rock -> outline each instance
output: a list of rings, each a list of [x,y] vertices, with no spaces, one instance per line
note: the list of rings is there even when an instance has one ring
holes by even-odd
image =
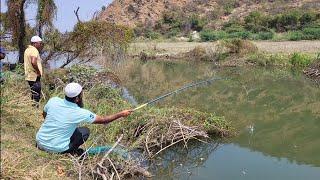
[[[197,31],[193,31],[191,34],[191,40],[194,41],[199,41],[200,40],[200,36],[198,32]]]

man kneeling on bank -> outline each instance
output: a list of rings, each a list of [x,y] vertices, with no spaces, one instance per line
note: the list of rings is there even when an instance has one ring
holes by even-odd
[[[79,147],[88,139],[90,133],[88,128],[84,127],[77,127],[79,123],[85,122],[89,123],[100,124],[106,124],[111,122],[119,118],[127,116],[131,114],[132,110],[124,110],[118,113],[108,116],[99,116],[86,109],[83,109],[82,91],[82,87],[77,83],[69,83],[64,90],[65,96],[64,100],[58,97],[54,97],[50,99],[44,107],[43,116],[45,119],[36,136],[37,146],[40,150],[57,153],[68,153],[73,154],[80,155],[85,151]]]

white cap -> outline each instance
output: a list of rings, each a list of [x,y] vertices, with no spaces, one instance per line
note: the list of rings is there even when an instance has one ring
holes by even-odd
[[[43,40],[38,36],[34,36],[31,38],[31,42],[41,42]]]
[[[82,86],[80,84],[76,83],[71,83],[67,84],[64,90],[66,96],[70,98],[76,97],[77,96],[81,93],[82,89]]]

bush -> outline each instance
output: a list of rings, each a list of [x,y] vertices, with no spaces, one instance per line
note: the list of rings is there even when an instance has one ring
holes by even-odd
[[[227,34],[223,31],[216,31],[208,30],[204,30],[200,32],[200,37],[202,41],[214,41],[225,38],[226,36],[227,38]]]
[[[312,57],[309,56],[309,55],[298,53],[294,53],[290,58],[289,62],[295,67],[308,67],[306,66],[310,65],[311,61],[312,61]]]
[[[228,38],[236,38],[245,39],[249,39],[250,35],[250,32],[246,31],[243,31],[239,32],[235,32],[228,34]]]
[[[302,31],[306,39],[311,40],[320,39],[320,28],[304,28],[306,29],[302,29],[304,30]]]
[[[258,35],[258,39],[263,40],[269,40],[273,38],[274,34],[273,32],[259,32]]]
[[[189,22],[191,26],[191,28],[192,30],[201,31],[206,23],[207,22],[203,19],[199,17],[199,15],[194,14],[189,18]]]
[[[246,16],[244,20],[245,22],[245,28],[250,31],[255,32],[266,31],[268,29],[269,17],[262,14],[260,12],[254,11],[255,12],[251,12],[248,16]]]
[[[249,55],[246,60],[247,62],[252,63],[259,66],[267,66],[267,63],[269,59],[266,54],[262,53],[255,53],[250,55]]]
[[[225,24],[223,30],[228,33],[241,32],[245,31],[245,28],[241,25],[237,24],[233,22]]]
[[[316,14],[312,12],[307,12],[303,14],[299,19],[300,25],[301,27],[305,27],[305,26],[310,24],[317,19],[316,16]]]
[[[261,66],[274,66],[281,65],[279,66],[286,65],[288,61],[288,56],[283,54],[269,54],[258,52],[256,53],[254,53],[248,56],[246,60],[247,61],[254,64]]]
[[[282,32],[290,30],[294,30],[298,29],[299,21],[299,17],[300,17],[298,12],[296,11],[290,11],[292,12],[287,12],[283,14],[281,14],[277,16],[273,19],[273,24],[272,22],[273,27],[271,27],[277,29],[278,32]]]
[[[153,30],[147,30],[145,34],[145,37],[151,39],[159,39],[161,35],[160,33],[152,31]]]
[[[174,37],[178,35],[180,33],[180,29],[178,28],[174,28],[170,29],[170,31],[165,35],[169,38]]]
[[[305,39],[305,38],[304,34],[300,31],[289,31],[287,35],[287,38],[292,41],[298,41],[304,39]]]
[[[258,49],[256,45],[251,42],[247,40],[237,39],[229,39],[231,40],[226,40],[222,42],[222,46],[223,46],[227,49],[229,53],[234,54],[242,54],[253,53],[257,51]]]

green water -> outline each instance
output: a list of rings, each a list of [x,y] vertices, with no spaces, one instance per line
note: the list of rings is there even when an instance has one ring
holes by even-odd
[[[125,74],[129,80],[124,83],[137,102],[141,103],[160,95],[176,89],[188,83],[216,76],[232,78],[226,81],[218,81],[208,85],[190,89],[166,99],[154,105],[159,107],[164,106],[188,107],[202,111],[215,113],[229,120],[238,132],[237,136],[224,142],[206,144],[198,143],[191,145],[188,150],[174,149],[163,154],[156,165],[151,168],[157,179],[277,179],[320,179],[320,88],[298,73],[290,70],[280,69],[245,68],[231,68],[217,69],[211,64],[206,63],[202,64],[163,62],[153,62],[143,63],[137,62],[133,68]]]

